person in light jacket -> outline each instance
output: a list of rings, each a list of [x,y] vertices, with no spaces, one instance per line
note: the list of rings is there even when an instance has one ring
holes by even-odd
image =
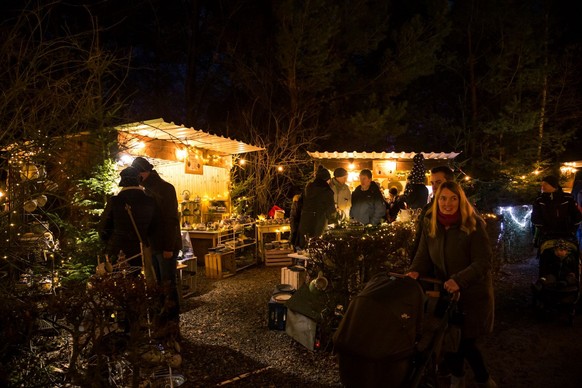
[[[492,332],[494,319],[494,296],[491,269],[492,251],[484,221],[477,215],[462,189],[457,183],[448,181],[442,183],[436,193],[432,208],[427,213],[423,221],[424,225],[419,246],[408,275],[414,278],[421,276],[434,276],[443,281],[443,288],[450,293],[461,292],[458,306],[463,315],[463,320],[459,323],[461,336],[460,343],[456,352],[445,353],[445,361],[452,374],[452,387],[464,387],[464,363],[466,359],[473,370],[478,387],[493,387],[497,386],[490,376],[476,342],[482,336]]]
[[[345,169],[340,167],[335,169],[331,180],[330,185],[334,193],[334,202],[340,218],[349,218],[350,211],[351,205],[351,192],[349,187],[346,183],[348,177],[348,173]]]

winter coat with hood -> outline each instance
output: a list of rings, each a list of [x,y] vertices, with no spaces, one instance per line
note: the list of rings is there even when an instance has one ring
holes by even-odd
[[[577,228],[582,220],[582,214],[576,206],[576,202],[572,196],[564,193],[561,188],[551,193],[545,192],[538,196],[533,204],[531,219],[532,224],[539,229],[540,237],[542,241],[559,238],[573,239]]]
[[[422,276],[433,276],[443,281],[454,279],[460,288],[460,298],[458,306],[464,315],[461,327],[462,338],[476,338],[492,331],[494,318],[494,296],[491,271],[492,259],[492,251],[485,227],[485,222],[477,216],[477,229],[468,234],[460,228],[460,224],[452,225],[447,229],[439,223],[435,238],[429,236],[431,210],[423,220],[423,231],[417,252],[410,270],[417,272]]]
[[[155,224],[154,236],[152,238],[152,251],[155,252],[169,251],[176,252],[182,249],[182,243],[180,227],[180,220],[178,210],[178,205],[176,192],[174,186],[162,179],[156,171],[152,170],[147,178],[141,182],[146,190],[146,192],[154,198],[159,208],[160,214],[159,222]]]
[[[140,240],[133,225],[126,209],[126,204],[131,207],[133,217],[141,238],[145,245],[148,245],[159,216],[154,199],[146,194],[142,188],[138,186],[125,187],[116,195],[110,198],[101,217],[98,227],[98,231],[101,239],[107,243],[106,252],[112,256],[117,256],[122,249],[127,259],[141,252],[140,247]],[[130,265],[141,266],[141,257],[130,260]]]
[[[306,187],[303,196],[303,201],[299,225],[299,232],[300,246],[305,248],[306,244],[305,236],[310,237],[320,237],[327,225],[328,221],[335,213],[334,195],[332,190],[327,181],[316,177],[315,180],[309,183]]]

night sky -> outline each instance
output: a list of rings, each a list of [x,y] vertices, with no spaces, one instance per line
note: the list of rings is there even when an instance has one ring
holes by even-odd
[[[544,156],[553,161],[580,159],[579,144],[582,101],[580,80],[582,29],[579,17],[582,13],[581,2],[535,1],[311,1],[180,1],[176,0],[92,1],[61,1],[42,10],[45,39],[97,29],[100,48],[127,60],[128,69],[118,92],[126,101],[123,111],[115,113],[117,122],[131,122],[159,117],[207,131],[248,140],[251,128],[258,129],[268,141],[279,141],[272,136],[277,127],[292,128],[294,132],[317,138],[311,147],[319,150],[402,151],[459,151],[483,169],[492,158],[512,164],[515,153],[523,152],[526,160],[532,160],[537,140],[545,74],[548,84],[545,111]],[[4,33],[22,11],[25,1],[2,1]]]

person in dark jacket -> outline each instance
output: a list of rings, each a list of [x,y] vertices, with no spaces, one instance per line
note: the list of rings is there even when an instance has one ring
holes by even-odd
[[[297,194],[293,196],[289,219],[290,221],[290,243],[295,249],[300,246],[299,229],[303,199],[302,194]]]
[[[574,240],[576,231],[582,220],[582,213],[578,210],[575,199],[570,195],[566,195],[562,190],[557,177],[553,176],[547,176],[542,179],[541,188],[541,193],[536,199],[533,204],[531,219],[532,224],[536,227],[537,239],[540,246],[544,241],[552,239],[560,239]]]
[[[134,167],[129,167],[120,172],[121,179],[119,184],[122,188],[119,194],[112,196],[107,203],[99,223],[98,230],[101,239],[106,242],[106,253],[112,258],[116,259],[122,250],[130,266],[142,266],[140,239],[147,246],[150,240],[155,222],[156,212],[155,200],[146,194],[143,187],[139,186],[139,173]],[[127,204],[130,206],[139,236],[138,235],[126,208]]]
[[[146,192],[154,198],[160,212],[159,222],[154,225],[154,231],[151,242],[152,248],[152,261],[159,284],[165,291],[167,319],[179,322],[179,304],[176,277],[177,256],[182,248],[182,240],[180,230],[180,222],[178,210],[178,201],[174,186],[162,179],[152,165],[144,157],[136,157],[131,165],[139,171],[141,178],[141,183],[145,188]]]
[[[314,180],[307,184],[303,196],[303,200],[299,225],[299,247],[306,248],[308,238],[321,236],[329,221],[336,213],[334,199],[334,194],[329,184],[331,177],[329,171],[322,166],[319,166]]]
[[[398,189],[395,187],[391,187],[389,190],[390,196],[390,200],[386,202],[388,208],[387,213],[387,221],[392,222],[396,220],[400,210],[406,209],[406,205],[405,198],[398,194]]]
[[[492,251],[484,221],[477,215],[462,189],[457,183],[448,181],[441,184],[436,193],[433,205],[423,220],[424,226],[419,247],[408,275],[414,278],[421,276],[435,276],[443,282],[443,288],[450,293],[461,292],[458,306],[463,315],[463,321],[459,323],[461,338],[457,352],[445,353],[446,363],[453,375],[451,387],[464,387],[464,360],[468,360],[479,387],[493,387],[497,386],[490,376],[476,342],[480,337],[492,332],[494,317],[494,296],[491,271]]]
[[[376,225],[380,224],[386,212],[386,206],[384,198],[379,186],[372,179],[372,174],[370,170],[365,169],[360,172],[360,184],[352,193],[352,206],[350,209],[350,218],[355,220],[365,225]]]
[[[423,221],[426,214],[433,205],[436,192],[442,183],[446,181],[454,181],[454,172],[448,166],[442,165],[443,166],[438,166],[431,169],[430,180],[433,195],[429,203],[424,206],[419,216],[416,228],[414,243],[411,249],[409,257],[411,262],[414,258],[418,249],[423,229]]]

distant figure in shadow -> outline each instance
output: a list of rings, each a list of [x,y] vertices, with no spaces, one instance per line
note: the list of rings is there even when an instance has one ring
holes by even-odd
[[[303,197],[303,202],[299,226],[299,247],[306,248],[308,239],[314,237],[318,237],[322,235],[330,219],[335,215],[336,211],[335,212],[334,194],[329,184],[331,176],[328,170],[322,166],[319,166],[313,181],[307,184]]]

